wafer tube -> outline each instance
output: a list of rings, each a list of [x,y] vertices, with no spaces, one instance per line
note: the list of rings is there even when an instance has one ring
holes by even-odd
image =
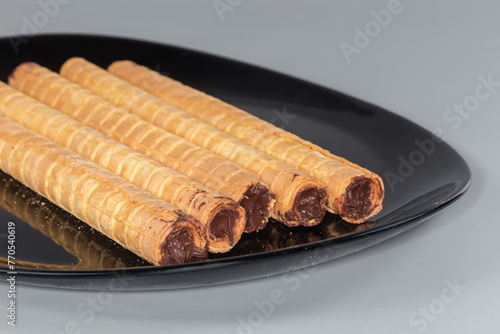
[[[129,61],[116,61],[107,68],[110,72],[125,80],[206,122],[238,138],[242,141],[316,178],[326,186],[328,197],[327,207],[331,211],[338,214],[351,223],[359,223],[381,211],[384,194],[383,182],[379,176],[290,133],[222,101],[144,67]]]
[[[245,226],[245,210],[234,201],[223,196],[162,165],[153,159],[149,158],[89,127],[43,104],[0,82],[0,112],[23,126],[52,140],[58,144],[69,148],[88,159],[93,161],[112,172],[141,187],[192,216],[200,223],[208,242],[208,251],[213,252],[226,252],[234,245],[234,241],[239,239]]]
[[[185,140],[167,132],[153,125],[99,97],[89,91],[34,63],[24,63],[16,68],[9,78],[9,82],[12,86],[42,102],[96,129],[162,164],[179,172],[217,192],[234,200],[242,206],[247,213],[246,229],[250,231],[258,229],[265,225],[272,211],[274,201],[268,189],[257,176],[226,160]],[[215,230],[214,234],[218,235],[220,231]]]
[[[138,88],[81,58],[71,58],[61,68],[61,75],[111,102],[168,131],[186,139],[223,157],[258,175],[262,180],[276,196],[275,215],[281,222],[289,226],[295,226],[299,225],[310,226],[318,224],[322,219],[326,211],[326,191],[320,183],[306,174],[287,165],[221,131],[150,94]]]
[[[85,269],[100,269],[123,268],[148,265],[146,261],[120,246],[113,241],[62,209],[20,183],[7,174],[0,171],[0,209],[4,210],[27,223],[32,227],[51,239],[57,244],[61,246],[69,253],[76,257],[78,263],[65,265],[70,269],[80,270]]]
[[[155,265],[163,265],[200,260],[206,257],[205,240],[193,223],[193,219],[167,203],[153,196],[149,193],[66,148],[60,146],[46,138],[24,128],[4,116],[0,116],[0,168],[14,178],[123,246]]]

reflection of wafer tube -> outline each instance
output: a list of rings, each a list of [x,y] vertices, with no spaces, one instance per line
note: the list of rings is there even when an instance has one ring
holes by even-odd
[[[0,169],[43,196],[146,260],[156,265],[162,265],[200,260],[206,257],[205,240],[193,223],[193,218],[184,214],[167,203],[156,198],[146,191],[128,182],[66,148],[62,147],[47,139],[22,127],[4,116],[0,116]]]
[[[157,161],[164,165],[177,171],[217,192],[238,202],[247,212],[255,212],[247,215],[247,224],[257,229],[266,223],[272,211],[274,201],[268,189],[257,176],[226,160],[185,140],[163,130],[116,106],[85,89],[40,66],[33,63],[26,63],[17,67],[9,78],[9,83],[16,88],[42,102],[100,131],[116,140]],[[233,242],[237,242],[245,226],[235,226],[233,230],[234,235]],[[229,229],[221,224],[213,233],[218,235]]]
[[[211,151],[253,172],[261,178],[276,196],[275,213],[274,217],[285,224],[291,226],[301,225],[310,226],[318,224],[323,217],[326,210],[326,191],[320,183],[306,174],[283,163],[221,131],[177,108],[113,75],[91,63],[81,58],[70,58],[61,68],[61,75],[115,104],[164,129]]]
[[[354,223],[359,223],[381,211],[384,194],[384,188],[381,178],[377,175],[292,134],[222,101],[144,67],[129,61],[116,61],[107,68],[110,72],[125,80],[179,108],[254,147],[316,178],[325,185],[328,193],[328,210],[339,214],[344,220]]]
[[[357,224],[355,225],[346,223],[345,221],[340,220],[336,221],[333,221],[330,223],[325,224],[320,227],[322,227],[321,232],[323,237],[328,238],[336,237],[361,231],[368,229],[377,225],[377,221],[367,221],[361,224]]]
[[[230,251],[229,255],[233,256],[279,250],[285,248],[298,246],[338,237],[365,230],[372,227],[376,226],[378,222],[370,221],[358,224],[352,224],[343,220],[337,215],[328,213],[319,225],[311,227],[297,227],[291,228],[281,224],[269,223],[266,228],[256,234],[245,235],[235,247]],[[314,255],[317,260],[331,258],[330,250],[327,246],[324,250]]]
[[[74,265],[63,265],[65,264],[60,265],[48,264],[40,263],[36,263],[28,261],[25,261],[15,260],[16,268],[19,268],[40,269],[61,270],[70,270],[74,268]],[[0,266],[9,267],[9,262],[7,258],[4,258],[0,257]]]
[[[201,224],[207,239],[209,252],[223,252],[229,250],[233,244],[233,240],[239,238],[239,233],[245,224],[245,210],[234,201],[222,196],[178,173],[145,156],[91,128],[33,99],[0,82],[0,112],[23,126],[48,138],[60,145],[68,147],[83,156],[155,195],[197,219]],[[221,230],[220,225],[223,225],[222,233],[215,235],[212,230]],[[228,236],[223,229],[227,225],[230,232]]]
[[[67,269],[98,269],[121,268],[144,265],[148,265],[144,261],[132,253],[124,249],[97,231],[31,190],[9,176],[0,171],[0,208],[28,223],[31,227],[36,229],[62,247],[69,253],[73,255],[79,260],[78,264],[61,265]],[[22,263],[22,267],[39,268],[46,268],[47,264]],[[21,265],[16,261],[17,266]]]

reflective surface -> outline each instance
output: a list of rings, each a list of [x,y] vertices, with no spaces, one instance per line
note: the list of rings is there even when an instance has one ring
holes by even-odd
[[[419,223],[463,194],[470,182],[470,172],[465,162],[452,148],[432,136],[429,132],[398,116],[374,106],[321,87],[258,68],[186,50],[151,43],[112,38],[85,36],[36,36],[16,54],[7,39],[0,40],[0,79],[5,81],[11,70],[23,61],[35,61],[56,71],[65,60],[72,56],[81,56],[103,67],[118,59],[131,59],[221,98],[367,168],[382,176],[386,185],[386,196],[382,212],[369,223],[358,226],[346,224],[333,215],[328,215],[320,225],[311,229],[299,228],[291,230],[273,222],[262,232],[246,235],[230,253],[218,256],[201,263],[163,267],[148,266],[106,238],[64,213],[59,216],[24,223],[37,214],[22,216],[27,212],[44,213],[43,208],[28,210],[32,204],[43,200],[32,199],[14,209],[9,200],[28,190],[18,186],[10,190],[8,176],[2,175],[4,191],[10,195],[2,196],[3,206],[8,210],[1,212],[0,221],[5,223],[0,235],[5,241],[7,221],[16,221],[18,251],[16,255],[18,283],[71,288],[102,289],[114,275],[134,275],[134,283],[129,289],[156,289],[188,287],[232,282],[281,273],[330,260],[373,245],[402,232]],[[6,249],[0,249],[0,256],[6,257]],[[18,213],[19,219],[6,212]],[[49,222],[56,222],[53,227],[48,227]]]

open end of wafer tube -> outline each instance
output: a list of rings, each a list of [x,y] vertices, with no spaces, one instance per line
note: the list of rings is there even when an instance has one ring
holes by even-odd
[[[354,177],[351,183],[347,188],[344,197],[342,208],[341,216],[355,220],[359,220],[367,217],[370,215],[373,208],[372,201],[372,184],[373,182],[371,178],[363,176]]]
[[[244,232],[253,232],[262,229],[266,225],[271,212],[271,202],[273,201],[273,197],[266,186],[259,184],[255,184],[247,190],[239,204],[245,209],[246,215],[246,223]]]
[[[326,212],[326,206],[325,206],[327,194],[325,188],[315,187],[311,187],[303,190],[296,197],[292,210],[284,215],[289,221],[298,221],[299,224],[305,226],[312,226],[320,223]]]
[[[229,240],[229,244],[233,247],[234,241],[234,229],[238,215],[237,211],[231,210],[220,210],[215,216],[210,224],[210,233],[218,239],[223,240]]]
[[[188,228],[183,227],[169,234],[165,241],[161,245],[161,251],[164,255],[159,265],[178,264],[203,260],[207,258],[207,251],[196,246],[191,233]]]

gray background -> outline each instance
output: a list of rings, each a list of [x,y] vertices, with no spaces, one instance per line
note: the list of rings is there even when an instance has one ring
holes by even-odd
[[[328,332],[347,333],[446,333],[497,332],[499,323],[500,231],[497,215],[499,180],[498,174],[499,114],[500,86],[459,124],[445,119],[447,109],[462,103],[475,92],[480,76],[500,81],[500,24],[498,20],[499,3],[494,1],[419,1],[401,0],[400,13],[392,15],[391,21],[371,38],[371,42],[353,55],[349,64],[340,47],[342,42],[354,44],[355,27],[363,28],[375,19],[370,12],[386,9],[390,1],[220,1],[231,6],[220,18],[212,1],[74,1],[58,6],[58,12],[38,28],[38,33],[59,32],[89,33],[133,37],[182,46],[232,58],[289,74],[347,93],[389,109],[429,129],[441,128],[447,134],[447,141],[465,157],[473,172],[473,185],[461,200],[418,228],[372,248],[317,267],[314,271],[294,273],[295,285],[288,284],[281,276],[222,286],[173,291],[100,295],[95,292],[78,292],[18,286],[18,325],[15,329],[6,325],[5,311],[0,311],[0,331],[23,333],[98,332],[124,333],[145,332],[204,333],[280,333]],[[0,1],[0,36],[22,32],[23,17],[30,21],[42,8],[38,1]],[[284,301],[259,320],[256,305],[270,298],[274,290],[282,291]],[[83,305],[101,296],[109,299],[92,316]],[[447,282],[460,284],[460,289],[453,293],[447,290]],[[0,286],[0,300],[6,300],[6,284]],[[253,325],[241,326],[241,318],[248,322],[249,316]]]

